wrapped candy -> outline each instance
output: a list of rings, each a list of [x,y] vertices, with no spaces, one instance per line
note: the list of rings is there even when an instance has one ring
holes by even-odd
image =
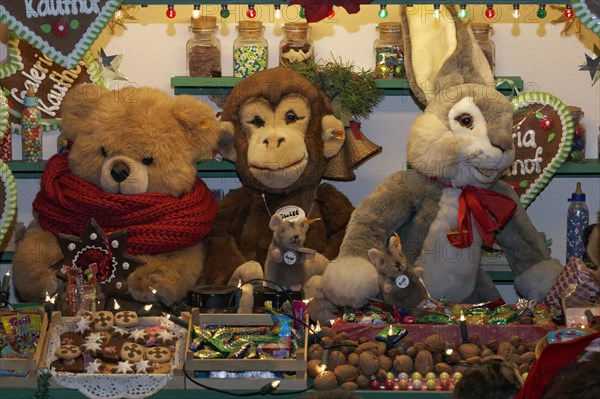
[[[496,324],[501,325],[508,324],[517,319],[518,314],[516,309],[508,305],[504,305],[494,309],[494,311],[492,312],[488,321],[488,324]]]

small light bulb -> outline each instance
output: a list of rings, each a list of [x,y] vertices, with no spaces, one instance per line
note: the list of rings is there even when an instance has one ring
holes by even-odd
[[[440,20],[440,6],[439,4],[435,4],[434,6],[434,10],[433,15],[435,20],[438,21]]]
[[[458,15],[459,18],[464,19],[468,18],[468,12],[466,8],[466,4],[461,4],[457,15]]]
[[[388,13],[387,6],[386,4],[382,4],[380,5],[380,9],[378,12],[378,16],[383,19],[388,17]]]
[[[175,18],[176,14],[176,12],[174,8],[174,5],[168,5],[168,10],[167,8],[166,14],[167,18],[171,19]]]
[[[493,19],[495,17],[496,13],[494,9],[492,4],[488,5],[485,11],[485,17],[489,19]]]
[[[332,6],[332,8],[329,12],[327,16],[328,19],[330,19],[334,17],[335,16],[335,12],[333,8]]]
[[[543,4],[541,4],[538,9],[537,14],[538,18],[543,19],[547,16],[547,12],[545,9],[546,6]]]
[[[305,11],[304,7],[301,7],[301,8],[299,12],[299,17],[305,19]]]
[[[257,13],[253,4],[249,4],[248,7],[247,13],[246,14],[248,18],[252,19],[256,18],[257,14]]]
[[[228,18],[230,16],[230,12],[227,5],[226,4],[222,4],[224,5],[221,5],[220,16],[224,19]]]
[[[566,8],[564,11],[564,15],[567,19],[571,19],[574,17],[574,13],[573,9],[572,9],[570,4],[568,4],[567,3]]]
[[[115,12],[114,17],[117,21],[118,20],[122,18],[122,10],[120,6],[119,9]]]
[[[518,19],[520,16],[520,8],[519,4],[514,4],[513,6],[513,10],[512,15],[514,19]]]
[[[274,7],[274,18],[276,19],[280,19],[282,16],[281,5],[277,4],[275,4]]]
[[[200,18],[200,4],[199,6],[198,4],[193,6],[192,17],[192,18],[196,19]]]

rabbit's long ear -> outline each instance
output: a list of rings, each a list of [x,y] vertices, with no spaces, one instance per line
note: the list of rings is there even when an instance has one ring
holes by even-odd
[[[441,16],[438,21],[434,18],[431,6],[422,5],[408,8],[401,6],[401,14],[404,40],[405,64],[407,75],[411,90],[420,101],[426,104],[441,90],[455,84],[470,83],[488,84],[494,82],[493,74],[482,51],[476,42],[471,30],[457,17],[455,7],[446,5],[440,5]]]

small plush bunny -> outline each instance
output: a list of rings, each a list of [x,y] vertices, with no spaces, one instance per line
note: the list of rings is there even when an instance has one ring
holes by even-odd
[[[421,276],[423,272],[423,268],[416,268],[407,261],[403,253],[399,236],[395,235],[389,238],[387,251],[382,251],[374,247],[368,251],[368,256],[371,262],[375,265],[379,275],[379,284],[382,298],[387,304],[411,307],[416,307],[424,305],[428,299],[428,293],[421,279]]]
[[[293,221],[287,220],[283,220],[281,216],[277,213],[272,216],[269,226],[273,233],[273,239],[268,251],[265,267],[265,279],[276,282],[279,286],[274,285],[267,282],[267,286],[276,289],[285,288],[286,290],[299,291],[304,283],[306,276],[304,268],[308,253],[313,252],[303,247],[306,238],[306,234],[309,225],[307,219],[303,217]]]
[[[407,75],[412,92],[427,108],[417,117],[409,133],[407,156],[411,169],[397,172],[386,178],[353,212],[338,257],[328,264],[321,280],[312,280],[322,292],[311,306],[315,312],[332,310],[332,305],[360,307],[379,294],[380,288],[378,271],[368,259],[368,251],[373,247],[383,252],[386,238],[397,232],[401,238],[403,251],[408,262],[424,269],[423,280],[433,299],[446,298],[457,303],[476,303],[501,297],[489,275],[480,267],[481,245],[496,240],[502,248],[515,275],[515,289],[523,297],[541,302],[564,267],[551,257],[542,237],[533,226],[513,189],[500,179],[504,170],[512,164],[514,156],[512,133],[512,108],[510,102],[495,89],[494,77],[483,53],[476,43],[470,28],[459,19],[453,6],[441,5],[443,18],[437,20],[422,8],[414,7],[410,13],[401,10]],[[310,280],[305,290],[312,289]]]

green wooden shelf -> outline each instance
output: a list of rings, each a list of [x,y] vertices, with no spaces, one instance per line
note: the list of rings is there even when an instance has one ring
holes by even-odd
[[[208,160],[204,161],[200,161],[197,166],[199,176],[205,178],[211,178],[218,177],[220,178],[237,177],[237,173],[235,169],[235,165],[226,161],[221,161]],[[25,179],[36,179],[40,177],[47,162],[41,162],[33,163],[22,161],[12,161],[8,163],[10,169],[16,178]]]
[[[251,4],[260,5],[275,5],[273,4],[285,5],[289,4],[290,0],[250,0],[246,1],[232,0],[123,0],[123,4],[146,5],[165,5],[169,4],[178,5],[186,5],[221,4],[234,5],[238,4],[245,5]],[[388,5],[393,4],[424,4],[428,5],[433,4],[433,0],[372,0],[370,4],[375,5],[384,4]],[[518,4],[565,4],[565,0],[519,0]],[[467,0],[460,4],[474,4],[476,5],[491,4],[490,0]],[[516,2],[513,0],[494,0],[493,5],[512,5]],[[457,0],[436,0],[435,4],[458,4]]]
[[[242,78],[231,77],[209,78],[201,78],[182,76],[176,76],[171,78],[171,85],[176,95],[186,94],[195,95],[228,95],[232,88],[240,82]],[[386,96],[405,96],[410,95],[410,91],[407,79],[376,79],[376,84]],[[497,79],[504,81],[497,89],[506,94],[511,94],[513,89],[506,81],[510,81],[514,82],[514,87],[521,91],[523,87],[523,80],[517,76],[497,77]]]
[[[573,163],[569,162],[562,164],[554,176],[558,177],[600,177],[600,159],[585,159],[583,163]]]
[[[14,252],[0,252],[0,263],[12,263],[14,256]]]

